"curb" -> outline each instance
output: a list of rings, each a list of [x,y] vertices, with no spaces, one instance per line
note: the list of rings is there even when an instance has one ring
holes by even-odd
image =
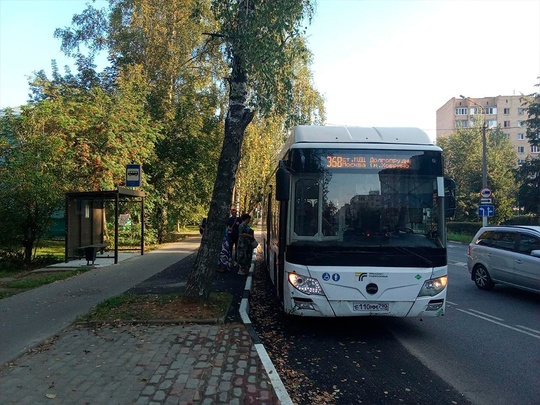
[[[253,253],[252,261],[247,278],[244,291],[239,310],[242,321],[246,327],[261,361],[270,380],[280,404],[285,405],[294,405],[280,377],[253,327],[248,314],[249,310],[249,301],[252,285],[252,276],[257,254],[257,247]]]

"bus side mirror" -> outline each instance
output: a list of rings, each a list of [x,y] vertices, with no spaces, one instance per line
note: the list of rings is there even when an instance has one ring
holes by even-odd
[[[445,215],[447,218],[455,216],[456,206],[456,199],[455,195],[456,185],[454,180],[449,178],[444,178],[445,198]]]
[[[291,176],[290,172],[286,169],[285,161],[279,161],[279,166],[276,173],[276,200],[281,201],[288,201],[290,197],[290,190]]]

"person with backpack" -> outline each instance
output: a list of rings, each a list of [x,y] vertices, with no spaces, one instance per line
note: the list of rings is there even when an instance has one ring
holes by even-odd
[[[239,227],[238,252],[238,261],[240,268],[238,272],[239,275],[248,275],[252,260],[252,256],[254,248],[256,248],[258,243],[255,239],[253,229],[249,225],[252,216],[246,213],[241,216],[242,221]]]

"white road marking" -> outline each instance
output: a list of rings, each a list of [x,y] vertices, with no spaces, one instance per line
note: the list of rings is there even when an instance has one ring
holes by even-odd
[[[510,326],[494,320],[469,311],[456,308],[456,310],[485,320],[487,321],[501,326],[530,336],[540,340],[540,335],[538,335]]]
[[[520,325],[515,325],[516,327],[535,333],[540,334],[540,331]]]
[[[500,318],[484,313],[480,311],[479,311],[469,308],[468,310],[484,316],[494,319],[503,323],[504,319]]]

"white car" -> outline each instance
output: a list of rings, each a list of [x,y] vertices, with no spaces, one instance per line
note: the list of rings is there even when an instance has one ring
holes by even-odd
[[[471,274],[471,278],[479,289],[490,290],[498,283],[503,284],[533,292],[540,293],[540,226],[519,226],[502,226],[482,227],[474,237],[468,248],[468,269]]]

